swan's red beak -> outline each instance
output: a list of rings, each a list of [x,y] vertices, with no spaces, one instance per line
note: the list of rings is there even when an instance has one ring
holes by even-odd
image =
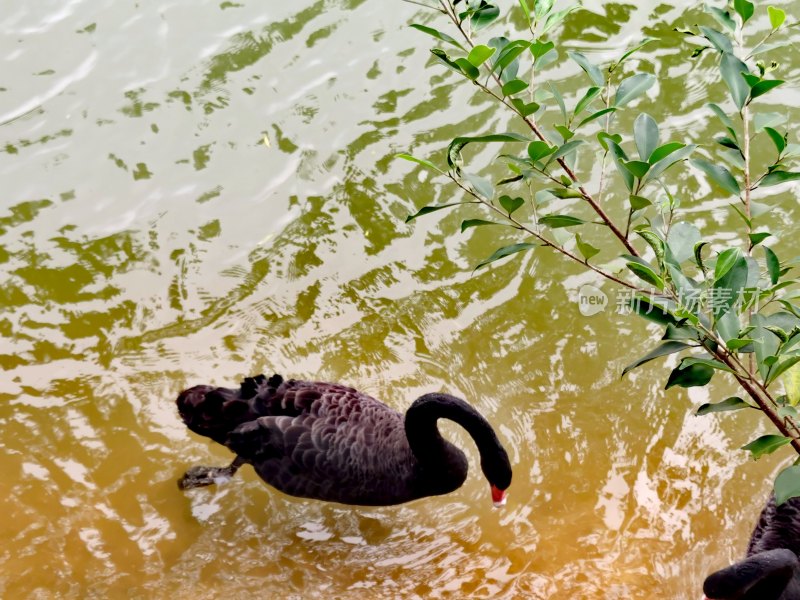
[[[496,507],[501,507],[505,505],[507,500],[507,494],[505,490],[501,490],[495,486],[491,484],[491,492],[493,505]]]

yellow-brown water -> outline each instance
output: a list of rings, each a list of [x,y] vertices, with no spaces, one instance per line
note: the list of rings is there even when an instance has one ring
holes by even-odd
[[[620,380],[621,368],[654,344],[656,331],[614,310],[615,291],[605,286],[613,307],[591,318],[579,315],[574,291],[587,280],[578,269],[543,251],[472,276],[469,268],[506,240],[496,230],[457,235],[458,217],[438,214],[406,226],[406,213],[455,193],[391,156],[403,150],[429,157],[455,135],[505,128],[494,108],[439,68],[427,68],[429,39],[405,25],[426,16],[411,4],[373,0],[227,3],[181,0],[74,2],[17,3],[0,11],[0,334],[0,515],[0,595],[5,598],[649,598],[697,598],[705,574],[740,555],[774,473],[786,455],[754,463],[735,449],[768,428],[757,417],[693,417],[697,404],[735,391],[721,381],[707,390],[663,392],[667,367],[659,362]],[[497,426],[516,468],[508,507],[494,511],[470,441],[455,426],[446,429],[472,456],[471,478],[457,493],[390,508],[357,508],[289,498],[262,484],[248,467],[227,485],[182,493],[174,482],[190,465],[227,463],[230,454],[187,432],[173,409],[176,392],[197,382],[228,385],[257,372],[340,381],[359,387],[402,411],[423,391],[448,390],[472,401]],[[562,40],[603,62],[639,39],[639,31],[668,40],[648,49],[643,67],[666,78],[639,107],[657,116],[666,137],[706,142],[716,130],[707,122],[706,83],[715,79],[713,62],[691,63],[669,30],[706,18],[685,3],[602,4],[567,21]],[[710,235],[733,224],[725,203],[687,172],[675,180],[691,215]],[[785,237],[778,254],[793,256],[797,190],[783,190],[769,200],[776,206],[766,222]],[[548,75],[569,94],[587,85],[576,66],[562,61]],[[797,87],[773,95],[774,110],[796,116]],[[787,50],[785,80],[798,80],[797,51]],[[629,132],[634,112],[620,118],[620,129]],[[800,4],[777,3],[798,16]]]

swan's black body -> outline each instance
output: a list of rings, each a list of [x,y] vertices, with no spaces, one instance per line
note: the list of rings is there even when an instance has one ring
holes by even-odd
[[[246,379],[238,390],[198,385],[181,393],[177,401],[180,416],[191,430],[226,446],[238,456],[227,470],[199,467],[189,470],[180,483],[182,488],[212,484],[216,475],[231,475],[241,464],[250,463],[265,482],[290,495],[360,505],[392,505],[427,496],[449,493],[460,487],[468,474],[465,454],[440,436],[436,423],[439,418],[451,419],[465,428],[474,439],[480,452],[482,470],[494,488],[504,491],[511,483],[511,469],[507,454],[488,422],[465,401],[445,394],[426,394],[415,401],[404,416],[371,397],[339,384],[290,380],[275,375],[268,379],[261,375]]]
[[[773,495],[762,512],[751,538],[745,559],[727,568],[710,575],[704,582],[704,592],[710,600],[800,600],[800,519],[800,498],[794,498],[777,507]]]

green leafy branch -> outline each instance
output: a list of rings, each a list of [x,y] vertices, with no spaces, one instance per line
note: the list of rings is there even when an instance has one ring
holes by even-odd
[[[440,0],[435,4],[412,2],[442,14],[454,27],[456,38],[428,25],[411,25],[442,44],[430,50],[434,59],[509,111],[529,134],[502,132],[453,139],[446,150],[446,168],[410,154],[399,155],[451,180],[466,199],[422,208],[407,221],[444,209],[474,205],[482,214],[462,220],[461,231],[493,225],[512,227],[527,239],[497,249],[475,269],[541,246],[552,249],[631,292],[631,311],[664,327],[661,344],[627,367],[623,374],[661,356],[682,353],[681,361],[669,376],[665,387],[706,386],[717,372],[733,377],[746,395],[699,407],[698,415],[751,408],[761,411],[778,431],[744,446],[756,458],[789,445],[800,454],[800,310],[792,294],[799,281],[790,277],[794,264],[782,262],[772,247],[778,238],[757,221],[771,206],[762,201],[765,188],[800,179],[792,166],[800,151],[777,120],[754,112],[753,103],[785,83],[771,75],[780,65],[755,59],[785,45],[778,34],[787,27],[784,10],[767,6],[771,30],[749,50],[745,46],[745,27],[757,10],[749,0],[735,0],[705,9],[720,29],[705,24],[682,30],[695,46],[693,58],[714,60],[728,92],[728,100],[708,104],[725,130],[711,145],[662,140],[657,118],[641,112],[628,135],[613,130],[615,117],[650,89],[657,77],[646,72],[629,72],[628,61],[653,40],[645,38],[603,69],[582,53],[568,50],[567,55],[585,74],[591,83],[570,107],[555,84],[538,82],[538,73],[559,58],[559,49],[546,35],[579,6],[555,12],[553,0],[519,0],[528,35],[517,39],[495,36],[480,44],[474,40],[498,20],[501,12],[493,0]],[[680,202],[663,179],[669,171],[686,160],[717,192],[735,197],[731,207],[744,223],[743,245],[715,249],[692,223],[681,219]],[[495,183],[466,169],[463,150],[470,145],[500,144],[513,150],[497,156],[511,173]],[[602,158],[599,189],[591,194],[576,168],[578,154],[593,151]],[[602,202],[607,162],[613,164],[627,198],[623,204]],[[751,151],[755,136],[768,136],[777,153],[763,171],[754,168]],[[624,252],[604,266],[595,260],[602,252],[588,240],[606,231]],[[791,466],[776,479],[776,494],[782,499],[800,490],[800,470]],[[556,199],[566,206],[584,207],[592,218],[546,209]],[[785,394],[774,392],[775,383],[783,381]],[[628,276],[616,269],[621,260]]]

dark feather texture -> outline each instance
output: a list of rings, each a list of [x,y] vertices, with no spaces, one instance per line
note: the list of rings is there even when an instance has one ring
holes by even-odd
[[[284,381],[278,374],[268,379],[261,375],[246,379],[238,390],[198,385],[181,393],[177,401],[180,416],[191,430],[225,445],[237,455],[237,461],[227,470],[197,467],[183,478],[181,488],[212,484],[215,476],[233,473],[240,464],[250,463],[265,482],[290,495],[361,505],[389,505],[453,491],[462,485],[467,475],[467,459],[461,451],[440,436],[436,423],[439,418],[451,419],[464,427],[476,442],[480,453],[482,470],[492,485],[499,490],[507,489],[511,481],[511,467],[506,453],[488,422],[464,400],[444,394],[427,394],[416,400],[404,416],[368,395],[339,384],[292,380]]]
[[[800,600],[800,519],[800,498],[794,498],[777,507],[773,496],[762,511],[751,538],[745,559],[711,575],[704,581],[704,592],[709,599],[716,600]]]

